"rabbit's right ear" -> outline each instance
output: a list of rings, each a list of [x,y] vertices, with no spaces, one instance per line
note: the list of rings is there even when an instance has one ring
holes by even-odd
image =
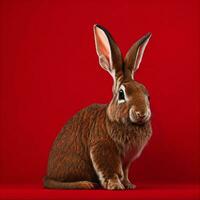
[[[94,25],[94,34],[96,50],[97,54],[99,58],[99,63],[103,69],[104,69],[110,73],[114,80],[115,80],[117,75],[122,71],[122,56],[120,50],[114,41],[112,37],[108,31],[106,29],[99,25]]]

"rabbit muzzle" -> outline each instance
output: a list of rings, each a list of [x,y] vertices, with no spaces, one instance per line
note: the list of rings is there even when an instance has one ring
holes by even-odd
[[[136,110],[134,106],[130,108],[129,113],[129,118],[132,123],[141,124],[143,124],[147,122],[147,120],[148,122],[151,116],[151,112],[149,108],[148,108],[141,110]]]

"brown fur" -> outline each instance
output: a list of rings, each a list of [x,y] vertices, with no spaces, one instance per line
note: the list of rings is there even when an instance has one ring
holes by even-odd
[[[99,185],[107,189],[129,189],[134,188],[128,178],[128,170],[131,162],[137,158],[141,153],[151,136],[151,128],[150,119],[141,124],[133,123],[129,118],[129,111],[132,106],[141,112],[145,112],[147,107],[149,107],[149,102],[147,99],[148,93],[143,85],[133,80],[132,79],[129,71],[123,72],[118,69],[118,72],[116,76],[115,84],[113,88],[113,97],[109,105],[104,105],[94,104],[80,111],[69,120],[57,137],[52,147],[49,157],[47,175],[44,181],[44,185],[46,188],[69,189],[90,189],[95,188]],[[118,104],[118,91],[122,83],[126,88],[126,94],[129,99],[128,103]],[[112,40],[112,36],[108,35],[110,41]],[[115,54],[116,59],[113,61],[117,62],[117,55]],[[117,48],[115,52],[119,53]],[[115,46],[111,47],[115,50]],[[101,27],[102,30],[106,30]]]

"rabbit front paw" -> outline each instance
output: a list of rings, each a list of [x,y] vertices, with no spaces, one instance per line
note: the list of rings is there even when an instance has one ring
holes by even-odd
[[[129,180],[125,180],[121,182],[123,183],[123,184],[126,189],[135,189],[136,187],[136,185],[132,184]]]
[[[124,185],[119,181],[121,180],[117,180],[109,179],[107,183],[107,185],[106,189],[111,190],[124,190],[125,189]]]

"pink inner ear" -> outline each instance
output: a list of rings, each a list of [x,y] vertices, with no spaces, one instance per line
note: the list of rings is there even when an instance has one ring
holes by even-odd
[[[103,54],[105,56],[108,61],[109,61],[109,54],[108,50],[107,50],[105,45],[104,44],[101,40],[98,41],[99,45],[99,49],[102,55]]]
[[[104,55],[109,62],[110,60],[110,49],[108,40],[102,30],[97,30],[96,32],[96,36],[98,37],[96,37],[98,45],[98,52],[100,55]]]

